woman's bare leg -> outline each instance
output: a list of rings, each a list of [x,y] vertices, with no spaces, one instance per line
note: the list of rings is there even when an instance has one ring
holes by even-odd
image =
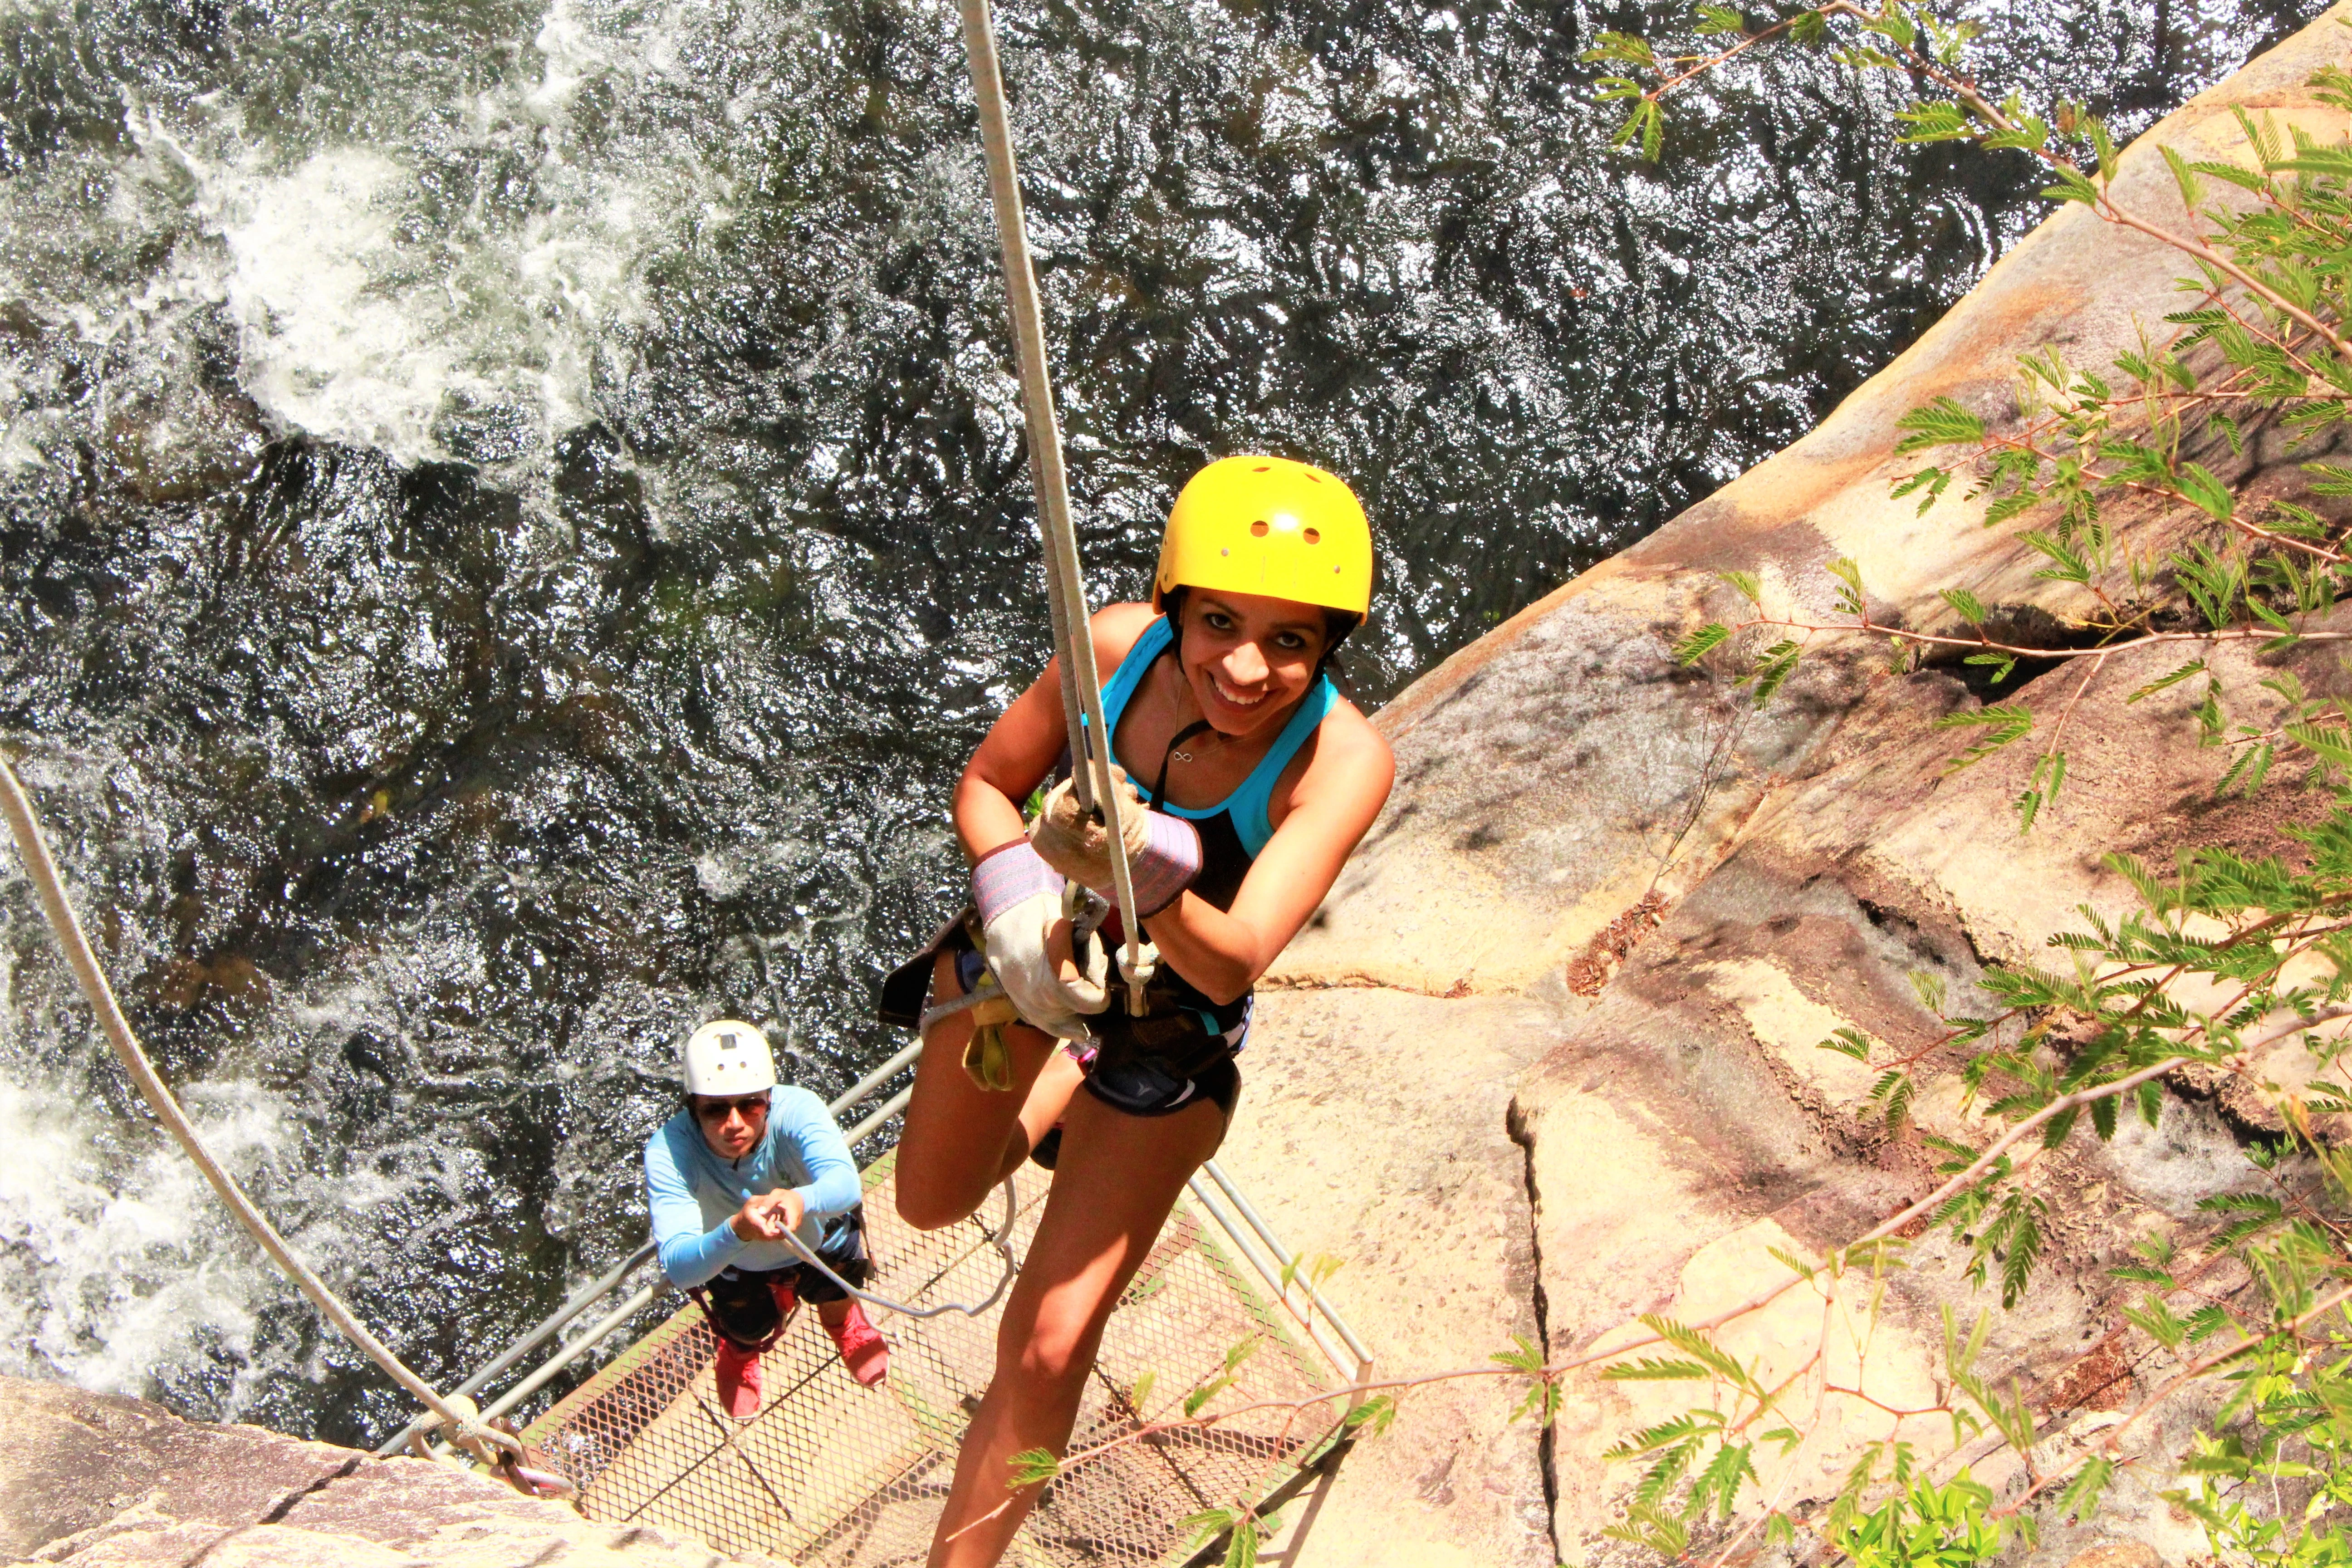
[[[1059,1116],[1079,1075],[1051,1037],[1018,1021],[1003,1026],[1012,1063],[1013,1088],[1006,1091],[989,1091],[975,1084],[961,1065],[974,1027],[969,1012],[940,1020],[928,1032],[902,1132],[895,1177],[896,1202],[901,1220],[919,1230],[936,1229],[971,1215]],[[943,953],[935,964],[931,994],[938,1001],[961,996],[952,953]]]
[[[1061,1155],[1047,1205],[1000,1325],[995,1376],[963,1440],[949,1500],[929,1556],[929,1568],[984,1568],[997,1563],[1041,1489],[1008,1489],[1012,1456],[1040,1446],[1059,1454],[1068,1439],[1108,1316],[1153,1245],[1187,1179],[1223,1141],[1224,1115],[1209,1101],[1163,1118],[1129,1118],[1081,1093],[1068,1100]]]

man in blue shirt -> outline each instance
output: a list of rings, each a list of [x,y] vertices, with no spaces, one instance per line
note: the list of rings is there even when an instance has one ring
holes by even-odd
[[[869,1267],[863,1242],[860,1176],[847,1147],[824,1104],[804,1089],[778,1085],[773,1057],[761,1031],[746,1023],[723,1019],[698,1028],[684,1049],[687,1106],[655,1132],[645,1149],[645,1172],[653,1239],[664,1275],[697,1298],[719,1336],[716,1373],[720,1404],[739,1421],[756,1415],[761,1401],[760,1353],[775,1342],[799,1300],[813,1302],[855,1380],[871,1387],[887,1373],[887,1345],[841,1287],[807,1265],[782,1238],[789,1231],[845,1280],[862,1289]]]

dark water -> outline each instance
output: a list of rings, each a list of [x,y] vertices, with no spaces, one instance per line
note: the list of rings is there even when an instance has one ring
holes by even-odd
[[[946,790],[986,721],[1042,661],[1045,633],[988,217],[951,8],[939,3],[267,0],[4,2],[0,57],[0,739],[20,753],[138,1026],[265,1205],[417,1367],[447,1380],[642,1236],[635,1151],[670,1103],[676,1040],[721,1009],[772,1021],[811,1086],[836,1090],[896,1044],[865,1019],[877,974],[955,900]],[[1599,28],[1643,25],[1640,7],[1512,3],[1379,7],[1327,0],[1011,5],[1002,19],[1096,595],[1137,593],[1171,489],[1208,455],[1265,447],[1354,477],[1382,538],[1385,595],[1352,660],[1368,701],[1800,434],[1939,314],[2042,209],[2022,159],[1888,147],[1889,89],[1794,56],[1689,95],[1659,166],[1612,155],[1578,56]],[[268,1274],[141,1116],[79,1009],[14,870],[0,887],[0,1365],[339,1439],[384,1434],[402,1405]],[[1980,11],[1992,80],[2086,97],[2134,130],[2317,10],[2315,0],[2213,0],[2200,13],[2141,1]]]

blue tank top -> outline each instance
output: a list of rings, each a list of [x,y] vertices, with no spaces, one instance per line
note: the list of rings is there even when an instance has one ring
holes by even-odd
[[[1266,753],[1240,785],[1223,801],[1205,808],[1189,808],[1152,800],[1153,807],[1192,822],[1202,837],[1203,866],[1191,890],[1220,909],[1229,909],[1254,859],[1274,834],[1269,814],[1271,795],[1282,773],[1328,714],[1338,694],[1328,675],[1320,675]],[[1149,773],[1118,753],[1116,741],[1122,713],[1150,667],[1174,645],[1174,637],[1165,616],[1153,619],[1116,670],[1102,692],[1105,719],[1113,740],[1113,753],[1147,797],[1160,766],[1155,760]]]

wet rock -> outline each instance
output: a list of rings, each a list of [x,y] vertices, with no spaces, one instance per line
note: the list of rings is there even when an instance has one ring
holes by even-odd
[[[593,1526],[563,1505],[525,1499],[494,1479],[413,1458],[384,1460],[357,1451],[288,1438],[255,1427],[187,1423],[152,1403],[0,1376],[0,1424],[10,1435],[0,1447],[0,1557],[89,1568],[130,1568],[202,1562],[221,1568],[312,1568],[323,1562],[368,1568],[418,1564],[503,1568],[523,1562],[611,1568],[714,1568],[730,1560],[646,1529]]]

